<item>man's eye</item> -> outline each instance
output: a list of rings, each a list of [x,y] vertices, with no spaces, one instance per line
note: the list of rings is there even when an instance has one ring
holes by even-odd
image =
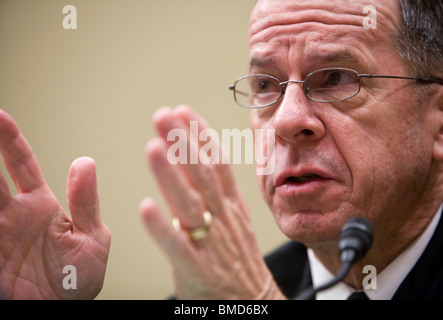
[[[355,76],[352,74],[346,72],[338,71],[333,71],[329,72],[325,75],[321,85],[323,87],[329,87],[347,85],[351,84],[355,84],[356,80]]]
[[[259,83],[259,87],[260,91],[265,91],[268,87],[268,83],[266,81],[262,81]]]
[[[258,93],[264,93],[268,92],[272,90],[271,88],[272,86],[269,80],[265,79],[260,79],[256,81],[255,82],[252,87],[252,91],[257,94]]]
[[[329,73],[327,81],[328,85],[334,85],[332,86],[338,85],[340,84],[342,77],[342,73],[338,72],[332,72],[330,73]]]

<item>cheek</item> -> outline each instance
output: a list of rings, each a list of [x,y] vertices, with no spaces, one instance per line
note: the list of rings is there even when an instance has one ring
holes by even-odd
[[[431,163],[432,153],[432,141],[428,141],[422,128],[418,128],[416,124],[415,126],[407,126],[399,130],[389,138],[384,140],[384,145],[381,141],[376,151],[376,156],[380,165],[376,165],[375,170],[380,185],[384,179],[390,181],[394,184],[400,184],[409,185],[417,182],[425,177]]]
[[[263,121],[257,116],[257,111],[252,109],[251,116],[251,128],[253,133],[254,139],[255,155],[256,171],[262,173],[257,175],[257,181],[264,200],[269,204],[271,200],[269,196],[273,181],[274,175],[273,176],[275,165],[275,132],[271,126],[266,125],[267,121]],[[272,143],[272,147],[268,147],[270,143]]]
[[[260,119],[258,112],[258,110],[252,109],[251,108],[250,119],[251,128],[254,132],[256,128],[257,129],[260,129],[263,125],[263,121],[261,120]]]
[[[344,138],[342,142],[338,141],[341,152],[349,168],[350,176],[351,174],[349,189],[350,187],[351,193],[347,205],[352,206],[345,211],[353,210],[355,215],[366,216],[370,209],[374,193],[375,184],[374,169],[376,160],[374,158],[373,146],[367,141],[370,141],[369,137],[364,134],[359,134],[354,130],[352,135],[346,135],[350,138]]]
[[[423,129],[425,125],[419,117],[412,117],[396,124],[388,119],[401,119],[400,115],[390,115],[382,119],[381,117],[375,126],[365,126],[359,125],[354,127],[355,131],[353,139],[354,143],[350,142],[343,149],[353,176],[353,193],[350,201],[363,212],[373,220],[383,221],[388,215],[392,219],[401,220],[404,212],[414,206],[423,194],[425,188],[427,174],[431,161],[432,143]]]
[[[269,188],[266,187],[268,179],[270,179],[270,176],[268,175],[257,175],[257,179],[259,188],[262,195],[266,203],[270,204],[269,193]]]

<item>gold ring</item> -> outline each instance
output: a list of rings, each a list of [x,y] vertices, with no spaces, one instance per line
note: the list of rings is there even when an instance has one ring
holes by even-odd
[[[191,239],[197,241],[195,240],[200,240],[206,238],[207,236],[213,219],[211,214],[209,211],[205,211],[203,215],[204,218],[204,222],[202,226],[192,229],[186,229],[182,227],[178,218],[173,218],[172,223],[174,227],[177,231],[182,231],[186,232]]]

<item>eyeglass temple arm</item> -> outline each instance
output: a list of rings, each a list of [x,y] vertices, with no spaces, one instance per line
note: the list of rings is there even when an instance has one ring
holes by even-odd
[[[388,78],[401,79],[414,80],[424,82],[437,83],[443,85],[443,79],[437,78],[417,78],[411,77],[391,76],[378,75],[364,74],[360,74],[358,75],[361,79],[362,77],[367,78]]]

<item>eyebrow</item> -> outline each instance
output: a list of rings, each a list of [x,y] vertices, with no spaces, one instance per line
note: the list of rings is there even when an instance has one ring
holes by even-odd
[[[315,51],[308,55],[306,58],[311,61],[322,61],[326,62],[343,61],[351,61],[353,62],[358,60],[349,52],[350,51],[344,50],[342,51],[338,51],[326,53],[322,52]]]
[[[250,68],[255,67],[262,67],[271,65],[275,64],[275,59],[272,57],[267,57],[265,58],[253,58],[251,59],[249,64]]]
[[[365,66],[364,62],[357,58],[348,51],[346,50],[339,50],[341,51],[326,52],[314,51],[304,57],[310,62],[324,62],[322,63],[335,62],[340,63],[345,62],[349,65],[361,66]],[[269,56],[262,58],[252,58],[249,63],[250,69],[253,67],[269,67],[278,64],[273,56]]]

